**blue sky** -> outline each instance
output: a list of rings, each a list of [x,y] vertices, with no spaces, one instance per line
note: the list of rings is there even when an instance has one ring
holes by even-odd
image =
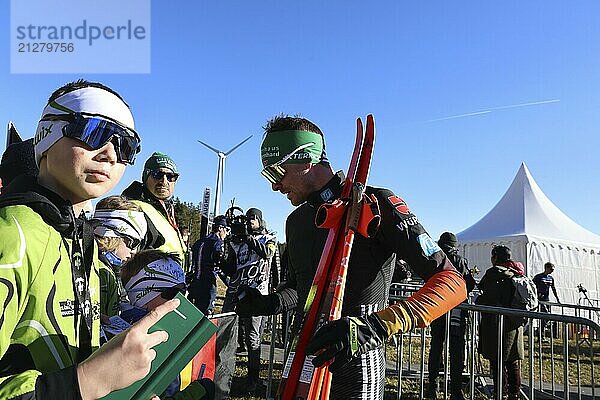
[[[115,192],[119,192],[134,179],[139,179],[143,162],[155,149],[168,153],[177,161],[182,174],[175,193],[185,201],[200,202],[204,186],[215,186],[217,157],[195,141],[199,138],[224,151],[251,134],[255,136],[227,160],[222,208],[235,196],[238,206],[262,208],[270,227],[283,239],[284,219],[293,207],[260,176],[259,149],[262,125],[275,113],[299,113],[317,123],[326,134],[329,156],[335,169],[347,169],[357,116],[376,115],[377,139],[369,183],[390,188],[405,200],[434,238],[445,230],[460,231],[474,223],[495,205],[524,161],[543,190],[558,207],[583,226],[600,234],[600,189],[597,182],[600,109],[600,2],[584,1],[427,2],[426,6],[386,0],[372,4],[355,1],[212,1],[178,2],[152,1],[151,74],[10,74],[8,27],[0,31],[0,119],[1,125],[12,119],[25,138],[32,135],[48,95],[61,84],[80,77],[103,82],[120,92],[132,107],[144,148],[136,166],[129,168]],[[497,110],[486,114],[434,121],[430,120],[499,107],[555,99],[560,102]],[[2,26],[9,26],[9,1],[0,5]]]

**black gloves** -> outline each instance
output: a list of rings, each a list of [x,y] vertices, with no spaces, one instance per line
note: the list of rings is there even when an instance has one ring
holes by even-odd
[[[271,315],[277,313],[281,306],[281,303],[278,295],[274,293],[267,295],[262,295],[259,290],[255,288],[247,287],[240,295],[235,310],[240,317],[247,317],[267,315]]]
[[[374,313],[366,317],[345,317],[328,323],[317,330],[306,348],[307,354],[316,354],[316,356],[312,361],[316,367],[320,367],[328,361],[334,359],[328,368],[332,373],[336,371],[353,359],[371,350],[382,346],[385,342],[387,338],[387,332],[379,319]]]

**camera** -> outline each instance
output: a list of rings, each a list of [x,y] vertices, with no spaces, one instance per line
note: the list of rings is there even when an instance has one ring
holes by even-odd
[[[581,283],[577,285],[577,288],[580,293],[586,293],[587,291],[587,290],[583,285],[582,283]]]
[[[227,210],[225,215],[227,223],[231,230],[231,240],[236,243],[242,242],[245,237],[249,235],[247,227],[247,218],[242,208],[236,206],[232,206]],[[237,211],[240,214],[236,214]]]
[[[231,228],[231,233],[232,237],[244,237],[249,235],[247,228],[247,222],[246,224],[247,219],[245,215],[241,215],[235,217],[229,224]]]

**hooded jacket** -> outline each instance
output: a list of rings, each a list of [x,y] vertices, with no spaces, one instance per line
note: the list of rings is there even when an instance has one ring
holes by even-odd
[[[0,327],[0,399],[44,398],[53,399],[80,399],[75,366],[99,346],[99,264],[91,227],[82,219],[75,217],[70,203],[37,183],[35,178],[22,176],[15,179],[0,197]],[[85,274],[79,273],[76,264],[84,266]]]
[[[515,288],[511,279],[516,275],[523,275],[524,269],[522,263],[513,261],[508,261],[498,265],[493,266],[488,269],[478,285],[482,292],[476,300],[477,304],[500,307],[510,308],[514,294]],[[511,362],[524,357],[523,328],[518,320],[508,317],[504,321],[503,343],[503,358],[505,362]],[[488,313],[481,313],[479,350],[481,355],[488,360],[496,360],[498,352],[498,320],[497,315]]]

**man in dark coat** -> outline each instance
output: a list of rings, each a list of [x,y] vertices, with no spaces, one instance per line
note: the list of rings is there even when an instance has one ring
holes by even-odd
[[[467,312],[454,307],[450,312],[435,320],[431,324],[431,342],[428,361],[429,377],[429,383],[426,387],[426,398],[437,398],[437,381],[442,363],[442,352],[446,334],[446,319],[450,317],[449,349],[450,367],[450,384],[451,400],[460,400],[465,398],[462,392],[462,374],[464,367],[464,360],[465,334],[467,322]],[[474,287],[475,281],[468,267],[468,260],[458,254],[458,240],[452,232],[443,232],[437,243],[465,280],[468,294]]]
[[[235,272],[235,268],[227,269],[228,263],[226,263],[228,254],[225,250],[225,240],[228,231],[227,222],[225,216],[218,216],[214,218],[211,234],[196,241],[192,247],[192,256],[193,278],[189,291],[189,298],[196,307],[206,315],[213,313],[214,304],[217,292],[217,283],[216,278],[222,272],[220,268],[226,268],[225,274],[231,277]]]
[[[501,307],[511,307],[515,289],[512,279],[515,276],[524,275],[523,264],[511,260],[511,252],[508,247],[500,245],[492,248],[491,259],[493,266],[488,269],[478,285],[482,293],[477,300],[477,304]],[[518,399],[521,385],[520,362],[524,357],[523,326],[516,320],[509,318],[504,318],[504,327],[502,340],[503,380],[503,394],[507,394],[509,399]],[[498,391],[498,316],[494,314],[482,313],[479,329],[479,351],[482,356],[489,360],[496,392]]]

